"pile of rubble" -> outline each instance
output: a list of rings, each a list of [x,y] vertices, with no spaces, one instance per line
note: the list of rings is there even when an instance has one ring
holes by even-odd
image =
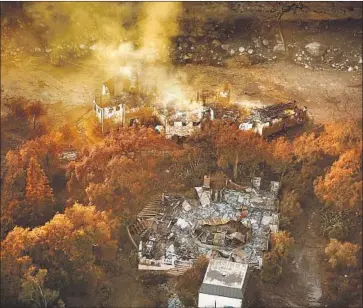
[[[160,118],[162,123],[165,123],[165,134],[168,139],[174,136],[184,137],[189,136],[201,129],[203,122],[208,119],[214,120],[214,112],[212,108],[200,105],[196,105],[195,110],[179,110],[172,113],[169,112],[167,116],[161,115]]]
[[[252,130],[257,133],[265,137],[272,135],[285,130],[290,127],[303,124],[307,121],[307,107],[300,108],[297,106],[296,101],[292,101],[287,103],[283,103],[267,106],[263,108],[252,108],[250,111],[250,115],[239,125],[239,129],[244,130]]]
[[[199,255],[205,255],[210,258],[217,256],[227,258],[234,261],[249,264],[254,268],[261,268],[263,252],[267,250],[270,234],[278,231],[279,221],[277,212],[278,208],[277,192],[280,186],[279,182],[271,182],[268,190],[261,190],[261,178],[254,178],[251,186],[237,191],[226,187],[219,190],[213,189],[207,185],[196,188],[198,199],[186,199],[181,196],[164,196],[159,209],[146,218],[148,227],[142,231],[139,247],[139,269],[146,270],[162,270],[172,273],[176,270],[189,268]]]

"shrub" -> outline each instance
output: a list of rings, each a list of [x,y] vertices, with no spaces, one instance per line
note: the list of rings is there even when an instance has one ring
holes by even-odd
[[[277,281],[281,278],[282,272],[282,266],[278,264],[278,256],[273,252],[267,252],[263,257],[263,266],[260,275],[261,279],[263,282],[272,283],[277,283]]]
[[[282,215],[290,220],[292,220],[302,214],[301,204],[300,202],[301,196],[297,191],[293,190],[292,191],[284,190],[280,207],[281,213]]]
[[[333,268],[340,267],[355,267],[357,264],[357,260],[356,255],[359,249],[359,246],[348,242],[341,242],[335,239],[331,239],[330,242],[325,249],[325,253],[329,258],[329,262]]]
[[[293,244],[294,244],[294,240],[291,236],[290,238],[290,233],[286,231],[279,231],[281,232],[274,233],[272,237],[272,247],[273,245],[272,252],[277,255],[280,261],[284,261],[286,259],[289,254]]]

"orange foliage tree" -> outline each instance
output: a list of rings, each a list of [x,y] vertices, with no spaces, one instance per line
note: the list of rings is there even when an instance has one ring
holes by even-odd
[[[170,169],[173,161],[172,156],[177,147],[174,143],[153,131],[153,129],[141,128],[123,128],[113,133],[100,144],[94,146],[83,154],[80,160],[69,166],[70,180],[67,185],[70,193],[70,203],[79,200],[85,203],[90,203],[103,210],[124,211],[134,210],[144,204],[153,195],[161,193],[173,185],[174,178]]]
[[[284,173],[292,162],[294,158],[294,154],[293,147],[292,143],[285,138],[281,137],[274,140],[270,143],[269,149],[270,155],[267,155],[268,162],[276,172]]]
[[[323,177],[316,178],[315,184],[315,192],[320,201],[324,202],[326,205],[333,206],[339,210],[358,208],[362,201],[362,157],[361,144],[341,155],[338,160],[332,166],[329,172]]]
[[[54,213],[54,208],[55,200],[53,195],[53,191],[46,176],[38,163],[35,158],[32,157],[29,162],[29,166],[27,172],[25,194],[26,209],[25,213],[27,214],[25,217],[29,222],[30,225],[34,225],[41,224],[49,220]]]
[[[254,132],[239,130],[237,126],[223,125],[220,123],[215,123],[213,128],[214,140],[216,146],[218,159],[218,165],[223,168],[230,166],[233,168],[233,178],[236,180],[238,176],[238,168],[240,163],[242,165],[242,169],[246,170],[246,165],[250,168],[257,169],[257,165],[266,159],[266,150],[268,146],[267,142]]]
[[[80,142],[80,135],[74,123],[73,125],[68,123],[64,125],[59,129],[59,137],[57,136],[60,144],[61,143],[62,143],[66,145],[78,145]]]
[[[114,234],[118,229],[117,221],[104,212],[99,212],[92,206],[84,206],[76,203],[73,207],[66,209],[65,213],[55,215],[52,220],[42,226],[31,230],[18,227],[14,228],[1,243],[1,294],[7,303],[14,303],[22,287],[22,283],[28,269],[32,266],[39,267],[47,270],[47,288],[64,291],[77,287],[81,291],[94,291],[104,276],[104,272],[101,261],[115,258],[117,243],[114,238]]]
[[[262,281],[266,282],[275,283],[280,279],[282,272],[282,265],[285,260],[289,254],[294,243],[294,238],[290,237],[290,233],[286,231],[279,231],[279,232],[272,234],[272,250],[264,254],[263,259],[263,265],[262,270],[260,274]]]
[[[317,160],[321,159],[323,155],[323,152],[319,146],[318,137],[315,133],[304,133],[304,134],[293,140],[293,148],[294,154],[299,162],[300,161],[301,161],[305,163],[310,163],[314,164]]]
[[[293,190],[291,191],[287,190],[283,190],[282,198],[280,206],[281,215],[288,218],[290,220],[292,220],[302,214],[300,195],[299,193]]]
[[[279,232],[272,234],[272,248],[273,246],[272,252],[278,256],[280,260],[285,260],[289,254],[292,247],[294,243],[294,238],[290,237],[290,233],[286,231],[279,231]]]
[[[179,181],[189,187],[199,185],[204,175],[212,173],[218,170],[216,147],[214,141],[214,137],[210,129],[205,129],[204,129],[187,138],[183,146],[182,150],[178,152],[174,152],[172,168],[173,173]],[[211,129],[213,129],[212,125]]]
[[[362,141],[362,124],[361,120],[351,120],[347,121],[337,121],[329,123],[324,126],[324,132],[319,136],[318,141],[319,147],[327,154],[334,156],[338,156],[348,150],[353,148]]]
[[[336,268],[338,266],[353,267],[357,265],[357,259],[356,255],[359,250],[359,246],[348,242],[341,242],[335,239],[331,239],[330,242],[325,249],[325,253],[329,258],[329,263],[331,264],[332,268]]]
[[[1,207],[2,211],[1,224],[2,238],[16,223],[25,226],[30,226],[25,222],[30,211],[35,211],[36,208],[30,205],[25,195],[26,189],[27,169],[30,163],[31,159],[34,159],[41,169],[45,171],[45,176],[51,178],[53,174],[59,170],[59,159],[60,147],[53,135],[45,135],[38,138],[25,142],[17,151],[9,151],[6,156],[6,161],[5,166],[6,170],[2,190]],[[46,222],[50,217],[48,211],[44,218]],[[32,212],[35,216],[40,217],[41,213],[36,214]],[[32,165],[34,170],[37,168]],[[40,197],[40,190],[38,194]],[[49,210],[53,207],[51,206]]]

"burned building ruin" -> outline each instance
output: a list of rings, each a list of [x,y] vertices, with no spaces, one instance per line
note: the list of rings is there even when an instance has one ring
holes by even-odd
[[[139,270],[162,270],[172,274],[177,274],[190,267],[198,256],[204,255],[211,259],[220,258],[249,265],[253,269],[261,269],[263,253],[269,249],[270,236],[279,230],[278,202],[277,195],[280,183],[272,181],[269,189],[260,189],[261,178],[255,178],[251,181],[251,185],[238,190],[232,189],[228,183],[220,190],[212,190],[210,183],[210,179],[206,176],[202,187],[195,187],[196,199],[188,199],[181,196],[166,194],[159,201],[155,200],[140,212],[136,222],[129,227],[131,237],[138,240]],[[140,227],[135,229],[135,225]]]
[[[283,103],[268,106],[261,108],[252,108],[248,117],[239,125],[239,129],[244,130],[251,130],[259,134],[264,137],[266,137],[287,129],[288,128],[303,124],[307,121],[307,107],[300,108],[294,100],[293,102]]]

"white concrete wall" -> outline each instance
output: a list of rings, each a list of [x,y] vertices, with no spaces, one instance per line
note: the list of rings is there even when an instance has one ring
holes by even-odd
[[[232,307],[241,308],[242,306],[242,299],[239,299],[224,297],[219,296],[200,293],[199,294],[198,303],[198,307],[200,308],[204,308],[206,307],[211,308]]]
[[[112,118],[116,124],[117,123],[122,124],[124,115],[124,108],[123,104],[118,105],[119,109],[120,110],[116,110],[116,106],[111,107],[107,107],[103,108],[99,107],[98,105],[94,103],[94,105],[96,108],[96,110],[94,110],[99,121],[102,121],[102,113],[103,111],[104,119],[110,119]],[[110,109],[112,108],[112,110],[110,113]]]

